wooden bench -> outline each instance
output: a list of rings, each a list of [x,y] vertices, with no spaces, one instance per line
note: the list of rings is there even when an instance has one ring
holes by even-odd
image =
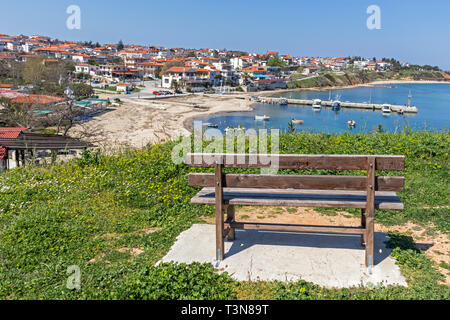
[[[405,156],[372,155],[266,155],[270,160],[262,161],[248,155],[228,154],[196,154],[192,153],[187,155],[187,165],[193,167],[215,168],[215,173],[189,173],[189,185],[205,187],[191,199],[191,203],[216,205],[216,258],[221,262],[224,258],[224,240],[226,236],[231,241],[235,239],[235,229],[282,230],[293,231],[361,234],[361,243],[365,248],[366,253],[365,262],[366,266],[373,266],[374,248],[374,214],[376,209],[403,210],[404,206],[395,192],[404,190],[404,177],[396,176],[376,176],[376,170],[392,171],[404,171]],[[305,207],[352,208],[361,209],[361,226],[357,227],[297,225],[240,222],[235,220],[235,205],[256,206]],[[223,168],[270,168],[273,162],[278,164],[278,169],[366,170],[368,175],[362,176],[335,175],[223,174]],[[227,218],[224,222],[224,210],[227,210]]]

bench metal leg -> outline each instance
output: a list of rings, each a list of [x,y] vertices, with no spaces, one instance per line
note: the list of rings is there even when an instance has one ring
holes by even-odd
[[[366,222],[365,209],[361,209],[361,227],[365,229],[366,227]],[[365,246],[366,242],[365,237],[365,232],[361,234],[361,245],[364,246]]]
[[[233,205],[229,205],[227,209],[227,220],[229,220],[231,222],[235,222],[235,208]],[[235,239],[235,228],[230,228],[230,230],[228,233],[228,240],[230,241],[234,241]]]

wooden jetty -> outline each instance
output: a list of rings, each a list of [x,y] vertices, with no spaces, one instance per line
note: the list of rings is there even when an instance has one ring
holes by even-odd
[[[293,99],[281,98],[263,97],[259,97],[260,101],[270,103],[276,104],[280,104],[281,100],[286,100],[288,104],[293,105],[313,105],[314,100]],[[344,108],[349,108],[371,110],[375,110],[380,111],[385,104],[361,103],[350,102],[346,102],[340,101],[341,107]],[[388,104],[393,112],[397,112],[401,110],[406,113],[418,113],[418,107],[414,106],[394,105]],[[333,101],[322,101],[322,107],[332,107]]]

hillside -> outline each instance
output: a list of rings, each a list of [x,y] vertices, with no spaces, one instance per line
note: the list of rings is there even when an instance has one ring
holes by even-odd
[[[189,199],[199,190],[188,185],[187,174],[198,169],[190,169],[183,165],[174,165],[171,160],[172,143],[152,146],[140,151],[130,151],[114,156],[105,156],[87,151],[80,160],[41,167],[29,167],[17,169],[1,174],[2,184],[0,188],[0,299],[284,299],[450,299],[450,286],[441,284],[449,272],[448,253],[443,253],[436,262],[429,261],[424,251],[417,250],[408,234],[392,234],[389,244],[410,287],[327,289],[302,281],[295,283],[267,282],[236,282],[225,274],[218,275],[208,264],[152,266],[166,254],[178,235],[195,223],[204,223],[203,217],[212,217],[214,210],[210,207],[190,204]],[[442,234],[448,236],[450,232],[449,202],[450,134],[446,132],[405,132],[396,134],[388,133],[327,135],[323,134],[303,134],[281,135],[279,148],[283,153],[346,154],[401,154],[406,156],[406,190],[399,195],[405,204],[405,211],[377,211],[377,222],[387,226],[413,223],[430,235]],[[82,279],[80,291],[66,289],[67,268],[73,265],[80,266]],[[350,210],[348,214],[357,216],[358,212]],[[322,214],[330,214],[330,210],[321,210]]]
[[[425,71],[403,70],[397,73],[391,72],[385,72],[381,73],[375,72],[363,72],[339,74],[333,73],[322,73],[317,77],[296,80],[297,75],[293,75],[292,80],[287,83],[289,88],[315,88],[340,87],[358,85],[380,80],[411,80],[450,81],[450,77],[447,73],[439,71]]]

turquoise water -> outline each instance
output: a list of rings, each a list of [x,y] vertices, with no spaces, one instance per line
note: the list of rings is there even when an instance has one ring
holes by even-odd
[[[410,91],[412,96],[411,104],[417,106],[419,111],[417,114],[411,114],[399,115],[395,113],[385,116],[379,111],[372,111],[349,109],[344,108],[336,112],[324,107],[320,112],[314,112],[311,106],[305,106],[291,105],[283,106],[271,104],[255,104],[252,112],[235,112],[195,118],[200,121],[217,124],[219,129],[223,131],[228,126],[236,127],[241,126],[248,128],[273,128],[287,130],[289,121],[294,118],[304,120],[304,125],[295,125],[298,131],[323,132],[328,133],[351,132],[365,132],[372,131],[381,125],[383,130],[395,132],[408,126],[413,130],[448,130],[450,117],[450,84],[395,84],[381,87],[375,86],[338,90],[286,92],[275,96],[298,99],[314,99],[329,100],[330,92],[333,100],[338,96],[340,101],[359,102],[369,102],[378,104],[407,105]],[[270,115],[270,121],[254,121],[255,115]],[[357,126],[350,130],[347,125],[347,120],[353,120],[357,122]]]

